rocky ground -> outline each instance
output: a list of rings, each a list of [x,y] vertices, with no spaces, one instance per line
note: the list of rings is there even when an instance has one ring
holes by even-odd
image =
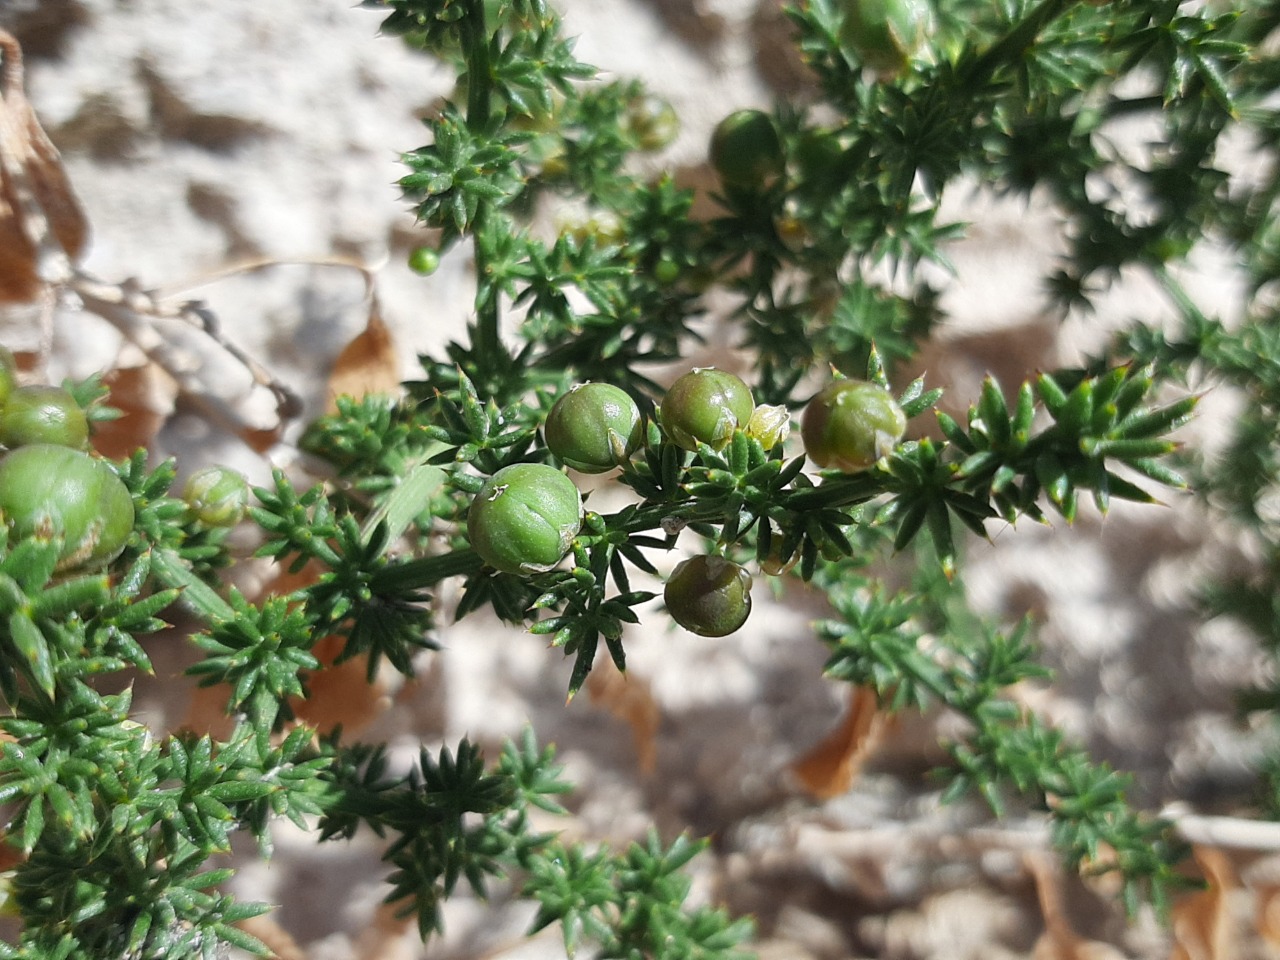
[[[667,836],[686,828],[715,841],[696,867],[698,893],[758,919],[761,955],[776,960],[1170,957],[1174,940],[1146,913],[1127,924],[1109,890],[1057,875],[1039,818],[1025,813],[997,822],[976,802],[943,806],[927,771],[944,756],[935,745],[948,717],[908,718],[886,732],[851,791],[821,803],[806,796],[789,767],[838,723],[847,694],[820,676],[825,653],[810,625],[823,614],[823,597],[798,587],[764,605],[741,635],[694,642],[655,619],[627,639],[633,682],[653,692],[652,739],[636,741],[629,723],[583,698],[563,706],[568,664],[536,638],[477,617],[449,630],[419,679],[363,709],[364,732],[406,752],[467,736],[491,748],[530,724],[555,744],[575,783],[569,834],[625,843],[655,824]],[[338,258],[376,267],[376,288],[408,376],[417,352],[436,350],[468,321],[470,286],[466,250],[456,249],[430,279],[412,276],[403,261],[422,236],[396,190],[397,154],[424,142],[419,116],[450,84],[442,68],[377,35],[378,14],[329,0],[232,0],[179,6],[165,0],[2,0],[0,20],[27,48],[29,94],[62,155],[94,230],[86,267],[100,277],[206,297],[227,335],[320,410],[327,371],[368,314],[361,273],[346,266],[296,262]],[[1232,725],[1229,692],[1261,662],[1247,640],[1224,625],[1200,626],[1188,612],[1195,578],[1240,553],[1185,497],[1161,507],[1117,507],[1104,523],[1091,514],[1072,527],[1005,529],[969,548],[967,582],[975,608],[1010,619],[1033,613],[1046,661],[1060,677],[1051,690],[1028,690],[1027,701],[1136,779],[1138,804],[1233,813],[1256,739]],[[949,320],[920,361],[958,407],[973,397],[985,370],[1008,383],[1075,358],[1135,316],[1159,318],[1163,304],[1137,283],[1119,286],[1089,323],[1040,315],[1036,283],[1060,248],[1054,213],[955,189],[950,212],[974,226],[952,252],[958,275],[943,279]],[[732,107],[764,105],[805,85],[773,0],[560,0],[580,56],[612,75],[637,75],[674,104],[684,122],[679,138],[654,162],[694,171],[703,164],[709,128]],[[378,906],[385,889],[373,839],[318,848],[310,836],[281,828],[270,864],[242,851],[236,893],[280,904],[278,950],[314,960],[545,958],[564,956],[555,936],[522,941],[528,907],[503,899],[451,902],[445,938],[426,949]],[[155,455],[178,454],[188,470],[207,457],[235,464],[261,481],[288,445],[261,456],[221,432],[189,398],[161,410]],[[130,353],[106,323],[66,308],[54,319],[55,374],[84,375]],[[1272,956],[1252,914],[1277,872],[1261,842],[1228,861],[1238,887],[1224,913],[1239,920],[1233,958]],[[158,651],[159,681],[139,688],[144,718],[163,729],[187,720],[187,697],[174,682],[185,654]],[[1198,295],[1228,313],[1240,298],[1229,267],[1207,257],[1188,278]],[[1211,393],[1187,440],[1210,444],[1236,399]],[[219,380],[206,344],[194,353],[211,365],[191,372],[238,404],[252,385]],[[31,314],[14,314],[4,337],[17,348],[39,340]],[[225,266],[259,259],[278,265],[219,278]]]

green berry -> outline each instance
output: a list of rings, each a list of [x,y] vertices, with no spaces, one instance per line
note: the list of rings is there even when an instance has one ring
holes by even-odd
[[[219,466],[209,466],[190,476],[184,487],[183,496],[192,515],[201,522],[212,527],[230,527],[238,524],[248,510],[249,488],[245,477],[237,471]]]
[[[43,443],[83,449],[87,442],[89,430],[87,418],[82,408],[68,390],[61,387],[42,385],[18,387],[9,396],[0,415],[0,443],[11,448]]]
[[[663,98],[652,94],[645,94],[629,100],[623,119],[624,128],[630,135],[639,150],[650,152],[661,150],[674,142],[679,130],[679,120],[671,104]]]
[[[733,633],[745,623],[751,610],[751,576],[743,567],[722,557],[701,555],[682,561],[668,578],[664,590],[664,598],[669,614],[683,628],[701,636],[720,637]]]
[[[428,276],[432,274],[438,269],[440,262],[440,255],[434,248],[427,246],[421,246],[414,249],[409,255],[408,264],[411,270],[423,276]]]
[[[736,375],[712,368],[696,368],[675,381],[664,396],[659,412],[661,425],[673,442],[684,449],[696,450],[701,442],[717,450],[724,448],[730,441],[735,430],[746,426],[755,408],[750,388]]]
[[[928,28],[929,14],[926,0],[843,0],[844,19],[840,33],[841,42],[862,64],[881,75],[892,76],[902,73],[910,63],[910,58],[922,43]]]
[[[682,271],[680,264],[673,259],[663,258],[658,261],[654,267],[654,277],[661,286],[669,286],[678,280]]]
[[[108,462],[81,451],[53,444],[33,444],[10,451],[0,461],[0,511],[16,537],[63,538],[58,569],[93,568],[111,561],[122,551],[134,526],[134,505],[127,489]]]
[[[823,129],[804,130],[800,135],[795,145],[795,158],[801,182],[812,187],[833,183],[839,175],[844,153],[842,145],[833,132]]]
[[[907,419],[901,408],[888,391],[875,384],[846,378],[828,384],[807,405],[802,417],[801,432],[806,452],[812,461],[821,468],[834,467],[848,474],[864,470],[892,451],[905,433]]]
[[[496,472],[482,487],[474,499],[468,513],[467,528],[471,545],[486,563],[503,572],[521,574],[544,572],[556,566],[569,550],[581,526],[583,511],[581,496],[572,481],[562,472],[545,464],[525,463],[508,466]]]
[[[643,440],[643,423],[638,405],[624,390],[611,384],[588,382],[574,387],[555,402],[548,414],[544,427],[547,446],[556,457],[569,466],[584,473],[603,473],[623,463]]]
[[[725,185],[745,189],[761,189],[784,173],[785,161],[781,139],[773,120],[768,114],[758,110],[747,109],[735,112],[724,118],[713,131],[710,147],[710,157],[712,165]]]
[[[8,348],[0,346],[0,408],[7,401],[12,392],[18,388],[18,373],[16,361],[12,353]]]

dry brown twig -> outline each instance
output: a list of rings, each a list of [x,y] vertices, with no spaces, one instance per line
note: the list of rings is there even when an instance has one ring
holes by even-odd
[[[42,302],[49,306],[68,296],[107,322],[175,381],[180,391],[211,420],[261,450],[275,441],[287,423],[302,414],[301,402],[295,393],[221,333],[215,314],[199,300],[174,301],[131,280],[115,283],[94,277],[79,266],[89,232],[87,222],[58,153],[41,126],[24,93],[22,50],[14,36],[0,29],[0,250],[0,305]],[[247,373],[251,389],[265,390],[274,403],[273,421],[256,413],[242,390],[230,393],[226,387],[237,379],[185,334],[197,331]],[[48,359],[52,310],[48,308],[40,340],[40,366]],[[360,269],[372,301],[372,277],[369,268],[343,260],[340,265]],[[255,269],[264,264],[254,263],[240,269]]]

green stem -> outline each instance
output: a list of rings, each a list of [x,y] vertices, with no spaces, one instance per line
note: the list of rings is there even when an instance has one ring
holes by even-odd
[[[971,64],[963,79],[966,86],[972,86],[987,80],[1001,68],[1020,59],[1035,41],[1039,33],[1051,22],[1080,0],[1044,0],[1041,4],[1033,9]]]
[[[472,549],[461,549],[445,554],[418,558],[387,567],[375,574],[371,586],[378,591],[407,591],[428,587],[452,576],[472,574],[483,566],[481,558]]]
[[[167,587],[176,588],[182,591],[180,600],[211,624],[233,620],[236,616],[234,609],[206,583],[198,578],[184,561],[172,551],[166,548],[152,548],[151,569],[156,578]]]
[[[464,41],[468,83],[467,124],[473,132],[482,132],[489,122],[491,111],[491,69],[489,53],[489,31],[486,24],[484,0],[470,0],[468,12],[464,21]],[[483,235],[490,212],[490,202],[481,199],[473,221],[474,252],[477,281],[477,321],[474,346],[476,355],[485,367],[498,368],[501,360],[508,359],[499,335],[500,319],[498,297],[489,289],[488,251],[479,238]]]

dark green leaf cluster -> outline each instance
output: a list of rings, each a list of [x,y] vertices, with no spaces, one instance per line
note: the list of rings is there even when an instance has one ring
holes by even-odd
[[[596,956],[614,958],[660,956],[692,960],[745,960],[749,955],[736,948],[752,934],[750,920],[732,920],[721,910],[703,907],[686,912],[677,908],[687,898],[691,882],[681,869],[706,846],[682,836],[666,847],[652,831],[644,844],[632,844],[623,854],[595,853],[554,842],[528,862],[530,876],[522,893],[538,902],[539,909],[531,930],[537,931],[559,921],[567,954],[572,955],[586,942],[598,947]]]
[[[387,881],[393,886],[386,902],[401,904],[403,914],[414,914],[423,938],[441,929],[440,907],[462,878],[478,896],[485,896],[487,882],[539,856],[552,837],[533,832],[528,817],[530,808],[562,812],[554,798],[570,789],[559,777],[552,750],[538,748],[529,730],[520,744],[508,743],[497,766],[488,771],[479,750],[464,739],[455,753],[446,747],[435,757],[424,748],[416,765],[404,774],[393,775],[382,747],[348,746],[339,751],[329,779],[337,795],[321,825],[322,837],[351,837],[362,823],[391,840],[383,857],[395,869]]]
[[[335,515],[321,486],[299,495],[281,471],[276,473],[274,490],[255,490],[261,505],[250,512],[271,537],[258,551],[260,555],[290,560],[290,567],[296,573],[310,561],[322,566],[315,582],[296,591],[288,600],[304,605],[302,619],[286,616],[281,607],[282,624],[291,623],[288,640],[272,630],[262,635],[255,627],[246,638],[253,657],[265,656],[283,671],[277,679],[267,681],[272,689],[294,688],[295,682],[285,678],[309,663],[308,645],[323,635],[341,635],[346,640],[339,660],[366,655],[370,680],[384,659],[402,674],[413,673],[412,653],[435,646],[429,635],[434,621],[425,595],[416,584],[402,582],[387,555],[389,532],[384,523],[362,530],[351,513]]]
[[[266,908],[236,903],[213,889],[227,878],[227,871],[205,872],[204,863],[213,852],[229,849],[229,832],[246,827],[265,841],[269,817],[279,814],[299,818],[319,811],[317,772],[305,730],[275,748],[249,724],[239,725],[229,743],[159,739],[129,716],[131,693],[103,694],[94,685],[100,675],[127,670],[151,671],[141,638],[167,629],[158,615],[175,602],[180,591],[164,588],[166,565],[156,562],[157,550],[207,590],[176,553],[164,547],[137,547],[134,559],[121,558],[114,574],[54,576],[58,543],[33,537],[6,545],[0,553],[0,682],[10,715],[0,723],[6,738],[0,753],[0,799],[8,809],[4,832],[25,857],[11,880],[11,894],[25,921],[22,940],[9,956],[210,956],[223,941],[258,951],[262,946],[232,925]],[[131,475],[135,495],[150,494],[162,501],[170,476],[143,476],[139,469]],[[138,511],[141,526],[157,521]],[[141,544],[148,531],[139,528],[134,535]]]

